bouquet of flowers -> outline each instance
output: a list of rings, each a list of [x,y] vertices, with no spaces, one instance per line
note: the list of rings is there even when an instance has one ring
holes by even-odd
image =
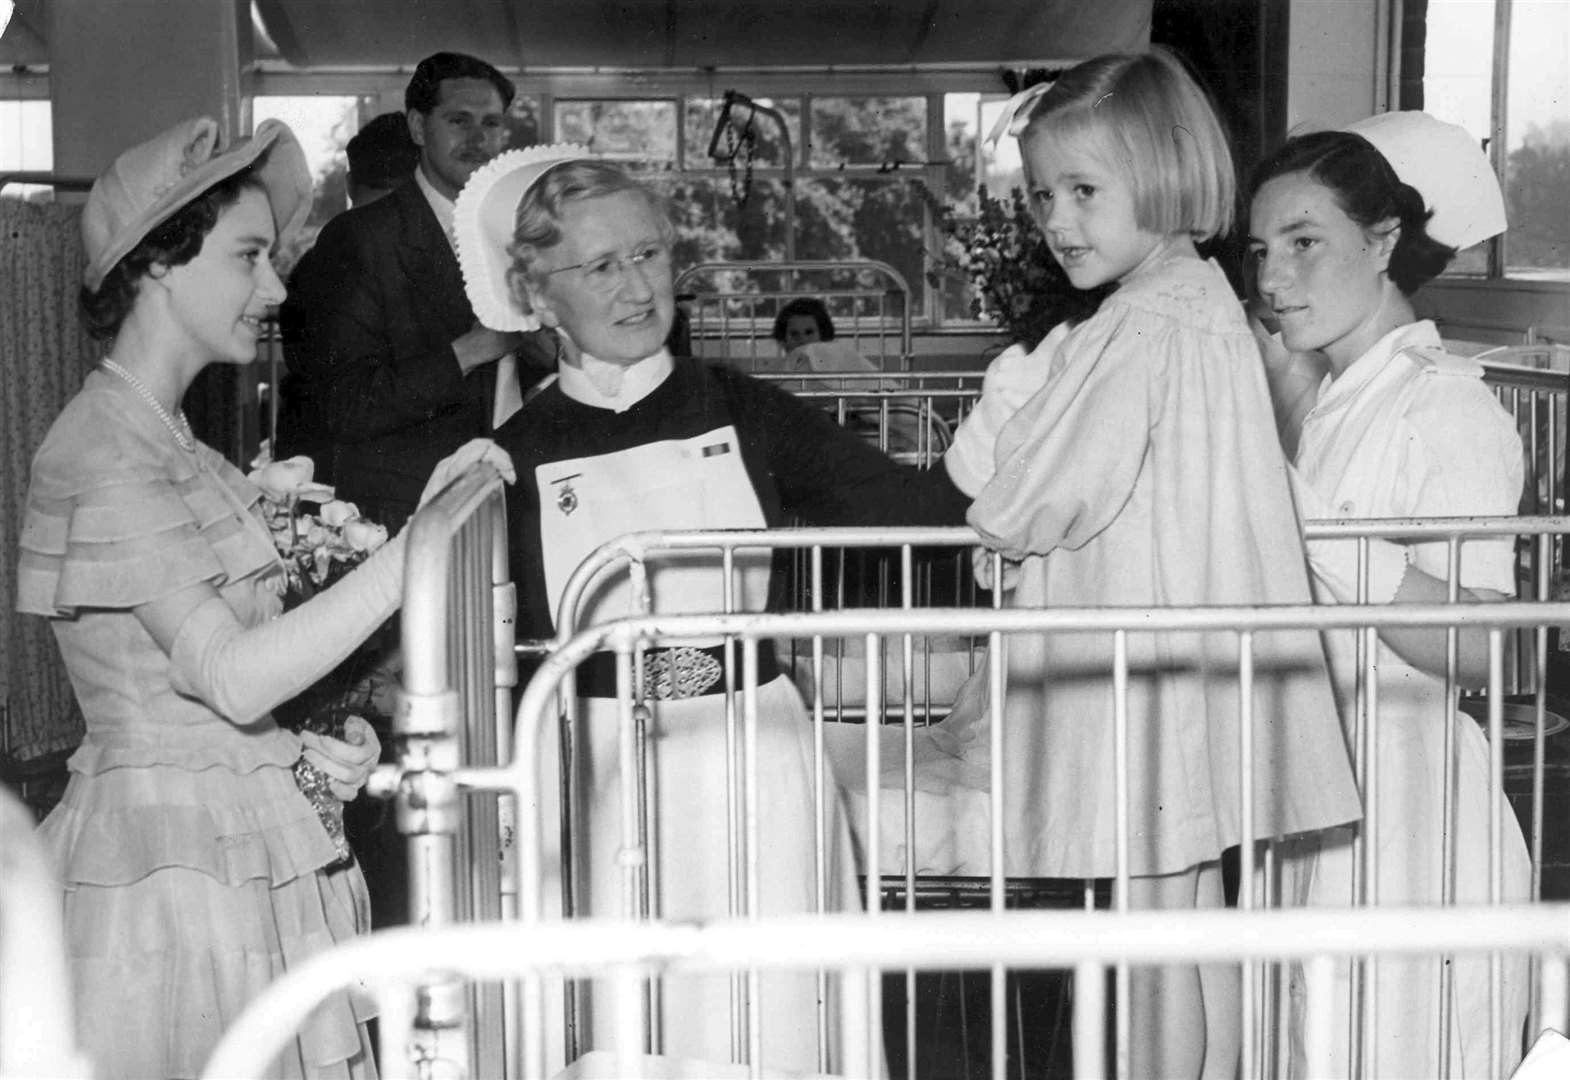
[[[305,455],[273,462],[265,442],[248,478],[262,491],[261,511],[286,570],[285,609],[295,607],[339,579],[388,541],[386,527],[364,520],[354,504],[335,499],[332,487],[314,482],[314,463]],[[384,713],[392,678],[382,650],[364,646],[340,666],[296,698],[279,706],[274,714],[279,724],[296,731],[310,731],[343,739],[346,719],[354,714],[368,718]],[[315,809],[345,860],[352,854],[344,834],[342,804],[331,791],[329,778],[302,756],[294,765],[295,781]]]
[[[941,208],[938,224],[948,239],[942,263],[968,276],[973,293],[972,314],[995,320],[1012,339],[1030,350],[1056,325],[1066,319],[1078,321],[1093,313],[1107,290],[1081,291],[1073,287],[1050,251],[1046,239],[1031,217],[1023,191],[1013,188],[1006,201],[992,196],[984,185],[978,189],[979,212],[974,219],[961,219],[950,205]]]

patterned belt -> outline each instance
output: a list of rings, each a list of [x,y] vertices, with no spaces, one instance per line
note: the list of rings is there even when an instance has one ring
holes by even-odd
[[[644,653],[644,685],[646,696],[658,700],[678,699],[725,693],[725,645],[706,648],[684,646],[650,649]],[[614,652],[600,652],[591,655],[579,665],[577,676],[578,691],[581,696],[615,698],[617,657]],[[778,677],[779,671],[772,642],[758,642],[758,685],[762,686]],[[733,648],[735,689],[741,689],[742,673],[741,648]]]

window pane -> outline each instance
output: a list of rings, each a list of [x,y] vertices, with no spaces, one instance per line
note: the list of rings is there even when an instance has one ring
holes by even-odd
[[[0,172],[17,171],[49,171],[53,168],[51,114],[51,103],[46,100],[0,100]],[[35,185],[10,185],[3,192],[10,197],[32,198],[45,196],[54,189]]]
[[[1510,227],[1505,240],[1506,274],[1515,278],[1570,281],[1570,107],[1570,5],[1561,0],[1514,0],[1511,11],[1506,130],[1506,199]]]
[[[348,207],[345,145],[359,129],[362,119],[362,107],[367,110],[375,108],[373,99],[356,96],[309,95],[305,96],[260,96],[252,100],[253,125],[267,119],[277,119],[288,125],[299,140],[313,178],[314,195],[312,209],[304,227],[289,246],[276,253],[274,260],[281,274],[286,275],[300,255],[311,246],[319,229],[329,219]]]
[[[871,165],[914,164],[926,161],[926,99],[922,97],[891,97],[841,98],[825,97],[812,100],[812,143],[809,159],[812,168],[834,168],[844,165]]]
[[[579,143],[609,157],[676,163],[676,103],[671,101],[591,100],[557,100],[555,107],[555,136],[558,141]]]
[[[912,313],[922,311],[925,199],[916,185],[897,181],[823,179],[796,183],[796,260],[831,260],[874,259],[890,263],[905,279],[911,290]],[[754,177],[745,202],[739,202],[728,179],[682,177],[656,173],[648,179],[671,197],[677,228],[674,261],[677,274],[698,263],[709,261],[780,261],[785,255],[785,187],[776,180]]]
[[[721,132],[715,150],[722,156],[718,161],[709,155],[709,147],[714,138],[715,126],[723,108],[723,98],[692,97],[687,99],[685,109],[686,139],[684,168],[700,170],[726,166],[729,158],[734,156],[739,170],[744,170],[749,154],[755,167],[783,168],[785,164],[785,142],[781,134],[779,122],[766,113],[753,111],[740,104],[733,107],[725,130]],[[777,99],[759,98],[756,103],[782,114],[793,155],[800,162],[800,102],[792,98]]]
[[[506,145],[507,149],[518,149],[537,145],[542,141],[541,132],[542,109],[539,98],[530,95],[518,94],[514,99],[507,113],[506,121],[509,132],[509,137]]]
[[[986,132],[981,129],[981,95],[972,93],[949,93],[944,98],[944,121],[947,164],[943,191],[944,201],[962,212],[973,213],[976,205],[975,190],[977,182],[977,149],[981,138]]]
[[[923,311],[926,285],[924,274],[926,199],[918,183],[868,179],[815,179],[798,184],[796,246],[798,259],[872,259],[887,262],[905,278],[913,314]]]
[[[646,178],[670,197],[677,226],[677,238],[672,256],[676,274],[699,262],[729,260],[746,261],[783,259],[785,248],[785,188],[777,181],[755,177],[750,185],[734,187],[724,178],[685,177],[669,174],[653,174]],[[737,195],[745,190],[745,201],[739,201]]]
[[[1481,138],[1487,137],[1491,127],[1492,48],[1495,12],[1493,0],[1428,0],[1423,87],[1424,110],[1440,118],[1459,125]]]

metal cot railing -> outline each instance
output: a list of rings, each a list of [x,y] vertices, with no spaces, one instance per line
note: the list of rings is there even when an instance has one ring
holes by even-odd
[[[646,616],[562,637],[520,705],[517,749],[508,723],[512,679],[511,588],[507,583],[500,483],[484,469],[464,476],[412,522],[404,632],[406,702],[399,712],[400,766],[379,771],[372,787],[398,798],[401,826],[410,834],[415,864],[414,901],[421,925],[437,928],[452,920],[518,919],[532,925],[544,919],[538,830],[523,827],[520,848],[500,842],[516,830],[515,809],[554,794],[541,788],[530,749],[542,727],[557,721],[562,680],[579,659],[607,647],[619,654],[625,687],[636,686],[631,659],[643,639],[719,633],[736,636],[741,657],[725,674],[741,689],[737,721],[744,732],[750,704],[748,675],[758,639],[782,635],[810,639],[815,666],[821,663],[824,640],[856,637],[866,642],[865,715],[895,714],[907,729],[915,723],[909,644],[919,634],[987,638],[994,658],[1003,634],[1083,627],[1126,633],[1186,625],[1198,628],[1304,626],[1483,625],[1493,635],[1494,691],[1486,697],[1496,782],[1499,775],[1506,635],[1526,629],[1540,643],[1550,626],[1570,625],[1570,605],[1534,603],[1419,607],[1126,612],[954,611],[822,612],[788,615]],[[419,994],[410,1016],[422,1060],[456,1060],[475,1066],[472,1075],[539,1075],[555,1038],[545,1035],[546,980],[534,970],[516,993],[509,982],[470,988],[438,979]],[[578,573],[586,582],[609,566],[624,562],[632,575],[662,547],[718,546],[719,569],[732,565],[734,549],[772,543],[806,548],[812,564],[820,567],[824,549],[840,545],[895,545],[907,560],[911,544],[974,543],[967,530],[819,530],[770,534],[726,533],[634,538],[609,548]],[[1565,520],[1516,519],[1508,521],[1362,523],[1329,526],[1343,535],[1444,537],[1457,549],[1466,536],[1524,531],[1544,545],[1570,529]],[[1275,1006],[1262,979],[1256,981],[1250,1075],[1268,1075]],[[1533,864],[1541,859],[1544,700],[1536,697]],[[899,640],[906,659],[898,703],[889,711],[880,660],[890,637]],[[986,890],[995,916],[1003,911],[1005,886],[996,852]],[[633,843],[624,847],[628,872],[638,863],[637,815],[630,815]],[[1002,1069],[1002,1015],[993,1018],[994,1069]],[[819,734],[815,783],[820,801],[828,790]],[[625,738],[634,729],[631,689],[621,702]],[[877,828],[870,828],[868,865],[878,866]],[[868,782],[869,818],[877,818],[878,784]],[[828,721],[822,697],[812,702],[815,728]],[[876,776],[877,752],[869,725],[868,776]],[[757,812],[748,818],[756,853]],[[402,1014],[394,1007],[386,1022],[394,1029]],[[1001,996],[1001,974],[993,970],[994,993]],[[875,903],[866,924],[878,926]],[[875,1020],[881,1003],[868,1001]]]
[[[271,985],[226,1032],[202,1074],[210,1080],[260,1074],[321,1000],[353,981],[366,987],[379,1002],[381,1076],[394,1080],[432,1075],[408,1055],[409,1019],[417,1008],[418,987],[436,975],[486,981],[553,978],[598,979],[613,985],[625,1048],[638,1045],[641,987],[648,978],[690,972],[833,969],[862,987],[874,986],[878,972],[1001,966],[1013,970],[1061,968],[1074,972],[1073,1077],[1094,1080],[1113,1075],[1104,1049],[1107,969],[1141,963],[1301,964],[1306,975],[1308,1075],[1328,1075],[1332,1025],[1330,986],[1335,959],[1347,956],[1396,957],[1412,953],[1494,952],[1532,957],[1536,971],[1532,993],[1542,1027],[1564,1030],[1570,1019],[1570,904],[1509,906],[1488,910],[1389,909],[1366,912],[1355,922],[1332,910],[1156,913],[1035,912],[934,914],[918,920],[870,920],[854,915],[724,922],[699,927],[601,921],[548,926],[499,924],[381,932],[314,958]],[[872,1079],[883,1075],[862,999],[847,996],[842,1021],[864,1055],[842,1075]],[[630,1078],[683,1076],[642,1054],[601,1055],[598,1069],[577,1074]],[[760,1069],[742,1067],[721,1076],[764,1076]],[[1000,1063],[991,1072],[999,1080],[1008,1075]],[[523,1072],[531,1080],[548,1073]]]
[[[765,546],[797,548],[808,552],[815,577],[807,594],[821,601],[824,591],[821,576],[825,550],[838,545],[896,548],[906,569],[902,607],[912,606],[909,569],[912,547],[950,544],[969,546],[976,540],[968,530],[858,530],[828,529],[765,533],[731,532],[632,535],[605,547],[584,563],[564,592],[558,648],[574,628],[579,597],[598,586],[606,574],[625,570],[632,581],[632,596],[646,596],[649,567],[666,553],[712,550],[718,572],[735,565],[737,551]],[[1447,544],[1453,581],[1460,568],[1464,541],[1520,535],[1535,576],[1523,582],[1523,596],[1549,597],[1548,552],[1570,528],[1567,519],[1509,519],[1310,523],[1307,534],[1316,538],[1386,538]],[[1547,624],[1520,624],[1501,633],[1500,666],[1491,693],[1474,700],[1486,709],[1500,708],[1507,701],[1535,718],[1531,788],[1532,822],[1530,828],[1534,897],[1540,896],[1544,832],[1544,727],[1547,711],[1544,694]],[[812,699],[813,715],[821,722],[827,714],[844,720],[848,714],[877,715],[884,713],[907,723],[943,713],[944,708],[912,681],[913,640],[921,640],[925,649],[934,626],[913,626],[923,633],[901,635],[903,683],[896,679],[893,693],[879,671],[883,644],[867,643],[867,685],[864,711],[825,706],[823,670],[825,647],[822,637],[811,641],[811,675],[804,689]],[[913,768],[907,752],[904,768],[905,867],[893,878],[884,876],[884,894],[904,897],[906,909],[914,908],[918,882],[911,858],[915,817]],[[877,770],[868,764],[868,817],[863,843],[869,847],[868,867],[878,867],[878,788],[870,778]],[[821,836],[825,776],[821,733],[817,745],[818,822]],[[569,823],[569,851],[583,843],[575,820]],[[1094,893],[1087,881],[1083,896],[1086,906],[1092,906]],[[1414,609],[1392,608],[1397,622]],[[1530,699],[1522,705],[1517,694],[1524,686]],[[576,775],[574,764],[564,764],[564,776]],[[1456,679],[1452,670],[1446,693],[1453,693]],[[738,670],[726,673],[740,687]],[[993,890],[993,904],[1000,904],[1001,892]],[[571,741],[563,739],[564,752],[571,754]],[[1369,862],[1369,874],[1377,873],[1377,862]],[[1507,679],[1504,657],[1512,657]]]
[[[558,700],[578,662],[607,648],[618,656],[621,685],[629,689],[620,702],[622,759],[634,760],[639,752],[636,712],[630,689],[634,684],[634,656],[648,640],[665,644],[720,635],[735,638],[740,654],[736,726],[743,745],[756,725],[756,657],[759,642],[784,637],[862,637],[868,641],[868,658],[882,656],[881,640],[934,630],[956,636],[987,636],[993,657],[1000,656],[1003,635],[1014,633],[1100,633],[1122,636],[1151,632],[1234,631],[1243,657],[1250,634],[1291,627],[1323,630],[1337,627],[1460,626],[1484,627],[1490,634],[1494,684],[1502,679],[1505,633],[1515,627],[1545,628],[1570,622],[1570,604],[1516,603],[1466,605],[1245,609],[1027,611],[1023,610],[849,611],[785,615],[647,616],[591,628],[562,643],[546,660],[520,700],[517,746],[533,746],[558,719]],[[1277,974],[1269,965],[1251,962],[1261,955],[1301,955],[1314,947],[1291,943],[1305,939],[1271,937],[1268,945],[1237,947],[1236,953],[1249,954],[1253,976],[1245,981],[1244,1006],[1251,1020],[1245,1027],[1244,1076],[1270,1076],[1279,1056],[1280,1002],[1272,989]],[[1160,924],[1170,936],[1190,915],[1141,916],[1127,912],[1127,874],[1121,872],[1113,885],[1114,905],[1125,924],[1102,924],[1090,913],[1075,926],[1121,925],[1151,950],[1140,956],[1123,953],[1114,976],[1124,986],[1129,964],[1171,956],[1171,940],[1156,944],[1139,930]],[[534,806],[551,793],[540,789],[534,761],[526,751],[498,768],[465,768],[452,779],[467,788],[512,791],[520,806]],[[1076,1021],[1076,1075],[1103,1075],[1096,1050],[1105,998],[1096,999],[1100,968],[1079,968],[1076,998],[1099,1019]],[[537,1005],[547,997],[537,971],[525,980],[533,989],[520,1000],[527,1004],[518,1020],[522,1051],[517,1063],[525,1076],[545,1074],[546,1020]],[[522,823],[518,864],[521,876],[519,916],[526,925],[541,923],[545,906],[539,832]],[[648,851],[635,806],[622,814],[619,865],[628,885],[623,894],[634,905]],[[1031,917],[1005,911],[1001,831],[994,829],[991,839],[993,868],[988,890],[993,918],[1021,919],[1008,940],[1027,943],[1035,931]],[[1199,913],[1194,924],[1234,943],[1247,932],[1245,921],[1255,903],[1251,889],[1239,895],[1244,913]],[[754,880],[763,849],[761,808],[752,806],[742,815],[748,880]],[[1491,694],[1488,717],[1491,740],[1491,771],[1497,785],[1502,770],[1502,701]],[[1464,912],[1439,910],[1411,920],[1410,928],[1425,924],[1476,927],[1488,915],[1468,910]],[[843,921],[861,921],[873,936],[891,921],[874,907],[861,917],[823,915],[811,925],[829,927]],[[993,1019],[993,1076],[1005,1076],[1005,1021],[1000,1009]],[[870,712],[880,713],[883,685],[876,661],[870,661],[865,689]],[[620,1020],[624,1027],[650,1024],[646,990],[638,990],[636,1007]],[[1342,912],[1280,913],[1342,928],[1354,923]],[[867,727],[869,794],[880,771],[875,727]],[[865,1009],[870,1032],[881,1031],[882,998],[870,988]],[[757,758],[744,756],[737,791],[746,792],[756,785]],[[1390,911],[1359,911],[1356,924],[1390,926]],[[1126,1062],[1128,1039],[1126,1023],[1118,1022],[1113,1062]],[[797,960],[819,955],[816,939],[792,940]],[[896,970],[910,970],[923,964],[919,950],[890,961]],[[755,1026],[767,1023],[755,998],[745,1001],[746,1023]],[[1002,1000],[1007,963],[992,967],[994,1000]],[[737,915],[757,919],[756,897],[744,891]],[[1255,868],[1245,822],[1244,869],[1246,880],[1253,880]],[[925,913],[913,923],[898,918],[895,924],[928,927],[938,913]],[[868,830],[869,864],[878,860],[876,830]],[[1004,684],[994,680],[992,707],[998,709]],[[1001,775],[996,766],[1002,744],[993,742],[994,786]],[[646,946],[666,931],[650,923]],[[1008,956],[1009,963],[1023,962],[1029,946]],[[1121,731],[1128,717],[1115,708],[1113,721]],[[1310,1025],[1320,1038],[1329,1025],[1316,1021]],[[1555,1013],[1539,1003],[1538,1022]],[[1121,664],[1114,678],[1118,686],[1128,677]],[[1246,763],[1244,791],[1254,783]],[[1543,908],[1525,908],[1534,920]],[[1248,709],[1247,695],[1240,695],[1240,708]],[[1473,937],[1465,947],[1477,947],[1482,939]],[[1406,935],[1400,948],[1415,948]],[[1291,919],[1273,925],[1284,932]],[[637,799],[637,793],[624,790],[624,798]],[[1366,950],[1370,956],[1382,952],[1378,946]],[[877,813],[875,797],[868,815]],[[1496,837],[1501,824],[1491,822]],[[1450,940],[1435,948],[1450,949]]]
[[[1475,626],[1489,629],[1493,687],[1501,685],[1505,632],[1516,627],[1544,628],[1570,620],[1570,605],[1511,603],[1380,607],[1151,610],[1133,614],[1116,611],[1007,611],[831,612],[806,615],[653,616],[625,620],[578,634],[551,655],[523,696],[519,713],[521,734],[554,721],[549,706],[566,673],[589,654],[610,647],[621,659],[625,687],[633,686],[633,655],[645,641],[657,639],[663,646],[718,632],[740,639],[740,729],[748,739],[756,724],[755,679],[757,642],[787,636],[866,635],[868,644],[867,702],[872,714],[878,713],[883,687],[874,657],[881,655],[879,639],[934,628],[953,634],[987,634],[993,666],[989,708],[1001,716],[1003,685],[1000,659],[1003,634],[1104,632],[1125,643],[1114,679],[1116,744],[1127,746],[1122,688],[1128,680],[1126,638],[1149,632],[1236,631],[1240,666],[1248,672],[1248,643],[1255,632],[1292,628],[1303,629]],[[995,726],[991,754],[992,815],[990,901],[995,913],[1005,909],[1004,857],[1001,815],[994,811],[1002,798],[1001,739]],[[621,852],[640,852],[639,858],[623,858],[629,897],[644,886],[638,869],[646,864],[646,847],[637,813],[624,810]],[[1260,1075],[1281,1050],[1269,1042],[1280,1023],[1258,1030],[1252,1022],[1245,1027],[1245,1076]],[[1114,908],[1127,911],[1127,786],[1120,781],[1119,872],[1113,882]],[[1502,694],[1489,695],[1490,773],[1495,791],[1502,787]],[[880,767],[876,728],[867,727],[867,817],[877,820]],[[758,807],[749,805],[744,811],[746,879],[755,880],[761,843]],[[1269,1017],[1267,985],[1256,971],[1245,984],[1244,1014],[1257,1020]],[[633,701],[621,702],[623,761],[634,760],[640,749]],[[1243,881],[1254,881],[1255,861],[1247,799],[1241,844]],[[863,836],[867,865],[879,865],[879,831],[870,823]],[[1497,799],[1491,802],[1490,831],[1496,852],[1500,845],[1502,811]],[[1252,756],[1244,747],[1242,792],[1253,791]],[[1491,857],[1492,897],[1501,898],[1501,861]],[[1250,698],[1246,676],[1240,730],[1248,738]],[[994,1016],[994,1054],[1004,1053],[1002,1017]],[[1372,874],[1377,872],[1377,854],[1370,848],[1360,855]],[[739,776],[735,790],[753,790],[756,774]],[[1003,1000],[1003,975],[994,971],[994,1000]],[[1241,907],[1253,907],[1251,888],[1240,892]],[[1119,1025],[1118,1046],[1127,1047],[1126,1019]],[[756,898],[746,894],[742,912],[755,911]],[[1368,1039],[1378,1037],[1373,1018],[1367,1019]],[[522,859],[527,892],[531,860]],[[744,768],[757,768],[757,761],[743,755]],[[1500,974],[1493,972],[1493,993],[1498,996]],[[1371,807],[1365,829],[1377,828]],[[763,1022],[760,1016],[748,1015],[748,1027]]]
[[[511,759],[512,694],[518,680],[512,629],[517,601],[509,579],[503,484],[495,469],[483,464],[465,472],[412,517],[407,529],[403,605],[400,622],[403,662],[402,689],[392,726],[398,749],[397,764],[378,767],[367,786],[369,794],[392,800],[409,848],[411,925],[428,929],[515,916],[515,876],[503,867],[514,810],[506,796],[466,787],[460,779],[465,766],[497,764]],[[472,987],[446,980],[423,988],[412,1024],[426,1059],[459,1062],[475,1076],[502,1076],[507,1054],[506,1004],[501,987]]]

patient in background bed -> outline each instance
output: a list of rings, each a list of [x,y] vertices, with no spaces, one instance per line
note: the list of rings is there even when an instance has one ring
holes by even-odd
[[[859,352],[855,345],[840,338],[826,304],[816,297],[798,297],[781,307],[771,331],[783,354],[778,366],[759,367],[763,370],[814,376],[778,383],[782,388],[798,394],[805,392],[808,400],[830,411],[843,425],[902,460],[910,460],[909,456],[923,451],[923,462],[928,461],[947,446],[950,435],[947,423],[934,413],[931,406],[896,397],[883,402],[878,396],[859,396],[855,391],[884,391],[900,389],[894,380],[835,377],[879,372],[885,369]]]

